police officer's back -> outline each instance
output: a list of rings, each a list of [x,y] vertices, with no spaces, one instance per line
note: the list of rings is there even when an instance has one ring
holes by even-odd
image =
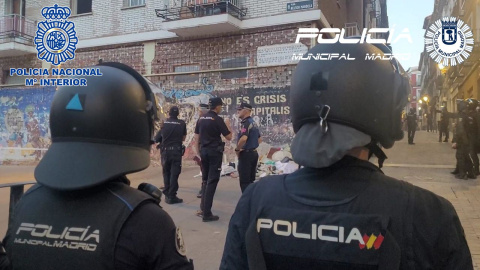
[[[150,185],[141,184],[142,191],[129,187],[129,181],[124,175],[146,169],[150,163],[150,146],[156,114],[155,98],[144,78],[130,67],[117,63],[104,63],[98,67],[104,76],[87,77],[87,87],[63,86],[57,91],[51,106],[50,120],[52,139],[52,144],[35,170],[36,185],[27,191],[16,207],[13,220],[3,242],[13,269],[194,269],[186,257],[181,234],[167,213],[158,205],[161,193],[158,189]]]
[[[158,147],[161,152],[161,157],[164,185],[164,193],[166,197],[165,201],[169,204],[181,203],[184,201],[176,196],[179,187],[178,183],[178,179],[181,172],[182,160],[184,149],[182,143],[185,139],[187,133],[185,121],[178,119],[179,109],[177,106],[172,106],[169,111],[169,118],[164,123],[162,128],[155,137],[155,142],[159,143]]]
[[[446,200],[428,191],[398,180],[385,176],[379,168],[367,161],[372,153],[382,160],[386,158],[380,147],[391,148],[395,142],[403,137],[401,126],[401,114],[406,103],[409,90],[408,80],[397,62],[363,60],[366,54],[390,52],[385,46],[379,46],[382,51],[370,44],[320,44],[311,49],[308,53],[348,53],[356,61],[300,61],[292,78],[291,95],[292,124],[296,135],[291,145],[293,160],[305,167],[290,175],[266,177],[248,187],[242,196],[231,219],[220,269],[234,270],[239,269],[473,269],[470,253],[457,215],[452,205]]]

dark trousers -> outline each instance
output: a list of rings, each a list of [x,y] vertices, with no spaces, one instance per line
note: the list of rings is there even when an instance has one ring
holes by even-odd
[[[464,143],[457,143],[456,155],[458,170],[459,168],[459,175],[464,177],[467,173],[473,176],[474,175],[474,171],[472,162],[469,155],[469,145]]]
[[[164,184],[164,189],[163,193],[168,197],[175,197],[177,193],[179,187],[178,183],[178,179],[181,172],[181,168],[182,156],[180,151],[176,150],[163,150],[161,156],[162,167]]]
[[[470,140],[469,147],[468,146],[469,154],[470,158],[473,163],[473,167],[474,169],[475,175],[478,173],[479,169],[479,159],[477,153],[477,148],[476,144],[474,140]]]
[[[211,209],[218,182],[220,178],[222,162],[223,153],[215,149],[203,148],[201,150],[202,174],[202,194],[201,203],[200,207],[203,212],[204,217],[212,215]]]
[[[413,143],[414,138],[416,129],[416,127],[408,126],[408,143],[411,143],[409,144]]]
[[[238,169],[240,185],[242,194],[248,186],[255,181],[257,165],[259,156],[256,151],[248,152],[243,151],[239,153],[238,162]]]
[[[431,132],[429,131],[433,132],[434,131],[433,126],[433,122],[431,121],[427,121],[427,132]]]
[[[201,161],[201,156],[200,158],[196,156],[195,155],[194,160],[199,166],[202,173],[203,176],[203,167]],[[199,193],[202,194],[203,194],[203,191],[204,187],[201,183],[201,189]],[[202,178],[203,180],[203,177]]]
[[[448,125],[446,126],[442,124],[441,126],[440,124],[439,135],[439,141],[442,141],[442,136],[445,135],[445,141],[447,141],[448,143],[449,137]]]

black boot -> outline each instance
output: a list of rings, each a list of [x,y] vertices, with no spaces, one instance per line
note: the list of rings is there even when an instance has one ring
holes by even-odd
[[[468,180],[468,178],[467,174],[457,174],[456,176],[455,174],[455,178],[463,180]]]
[[[183,201],[184,200],[179,198],[175,196],[173,197],[166,197],[165,202],[168,204],[173,204],[182,203]]]
[[[455,168],[455,170],[450,172],[450,173],[455,175],[459,174],[459,172],[458,168]]]

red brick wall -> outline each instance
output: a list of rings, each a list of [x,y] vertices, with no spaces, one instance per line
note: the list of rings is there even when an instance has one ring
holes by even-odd
[[[311,26],[309,23],[259,29],[223,36],[191,39],[181,38],[174,40],[157,42],[155,58],[152,63],[152,74],[173,73],[175,65],[198,63],[201,70],[212,70],[221,68],[220,60],[228,58],[248,56],[248,66],[253,67],[257,65],[257,50],[259,46],[275,45],[295,42],[298,28]],[[220,72],[201,73],[199,76],[208,78],[208,84],[213,86],[214,91],[210,94],[233,100],[226,116],[237,122],[234,113],[234,107],[244,96],[250,96],[252,105],[263,111],[259,115],[266,141],[273,146],[283,145],[286,141],[283,137],[291,138],[293,134],[290,129],[288,101],[289,89],[295,65],[265,67],[248,70],[248,77],[237,79],[222,79]],[[140,42],[121,46],[109,46],[76,50],[75,59],[62,64],[62,68],[77,68],[96,65],[101,58],[104,62],[111,61],[122,62],[133,67],[141,73],[145,74],[145,64],[143,60],[144,48]],[[41,68],[41,63],[34,54],[28,56],[5,58],[0,59],[0,70],[7,70],[11,68]],[[175,84],[173,75],[157,75],[148,77],[153,82],[160,86],[163,90],[180,89],[204,89],[204,85],[199,82],[188,84]],[[192,128],[198,116],[195,108],[196,104],[190,100],[189,106],[184,108],[190,110],[190,116],[189,134],[193,136]],[[230,161],[233,161],[235,142],[227,145]],[[260,100],[264,98],[265,102],[255,103],[256,97]],[[186,143],[192,146],[192,138],[188,138]],[[186,152],[193,153],[191,148]],[[275,111],[270,115],[267,111]],[[153,156],[159,156],[152,151]]]
[[[166,42],[157,42],[155,59],[152,64],[152,73],[157,74],[174,72],[174,66],[181,64],[200,64],[201,70],[209,70],[220,69],[220,61],[223,59],[248,56],[249,61],[248,66],[256,66],[257,47],[288,43],[294,43],[297,35],[298,28],[303,27],[310,27],[310,24],[298,24],[284,27],[277,27],[245,32],[229,36],[195,39],[187,40],[189,39]],[[244,79],[235,79],[232,85],[232,80],[222,80],[220,77],[220,72],[213,72],[208,74],[210,83],[214,83],[217,89],[222,90],[237,89],[245,86],[250,87],[261,87],[284,86],[290,84],[291,74],[295,66],[284,66],[280,67],[271,67],[252,69],[248,70],[248,78]],[[171,87],[187,88],[191,86],[186,84],[176,85],[173,82],[174,76],[159,76],[155,77],[151,77],[152,81],[158,82],[166,88]]]

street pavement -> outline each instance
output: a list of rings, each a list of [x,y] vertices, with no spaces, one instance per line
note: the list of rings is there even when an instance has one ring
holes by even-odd
[[[388,175],[429,190],[449,200],[454,206],[461,220],[473,258],[476,270],[480,270],[480,177],[475,180],[459,180],[449,173],[455,166],[455,150],[451,149],[451,143],[438,143],[438,133],[428,133],[424,131],[418,131],[415,137],[415,145],[408,145],[406,139],[396,143],[392,149],[385,150],[388,158],[384,165],[383,171]],[[172,217],[177,226],[181,227],[186,245],[188,257],[194,260],[195,269],[204,270],[218,269],[221,258],[229,220],[234,210],[241,193],[237,178],[233,178],[229,176],[222,177],[219,183],[213,206],[213,213],[220,216],[220,221],[205,223],[194,214],[199,207],[200,199],[196,198],[201,182],[200,177],[194,178],[200,172],[198,167],[184,168],[179,180],[180,188],[178,196],[184,200],[184,204],[168,205],[162,202],[162,206]],[[33,166],[0,166],[0,184],[33,180]],[[161,167],[151,167],[146,170],[129,176],[134,187],[143,182],[149,182],[158,186],[162,186]],[[4,234],[7,226],[9,193],[8,189],[4,188],[0,190],[0,235]],[[377,163],[376,159],[372,158],[372,162]]]

